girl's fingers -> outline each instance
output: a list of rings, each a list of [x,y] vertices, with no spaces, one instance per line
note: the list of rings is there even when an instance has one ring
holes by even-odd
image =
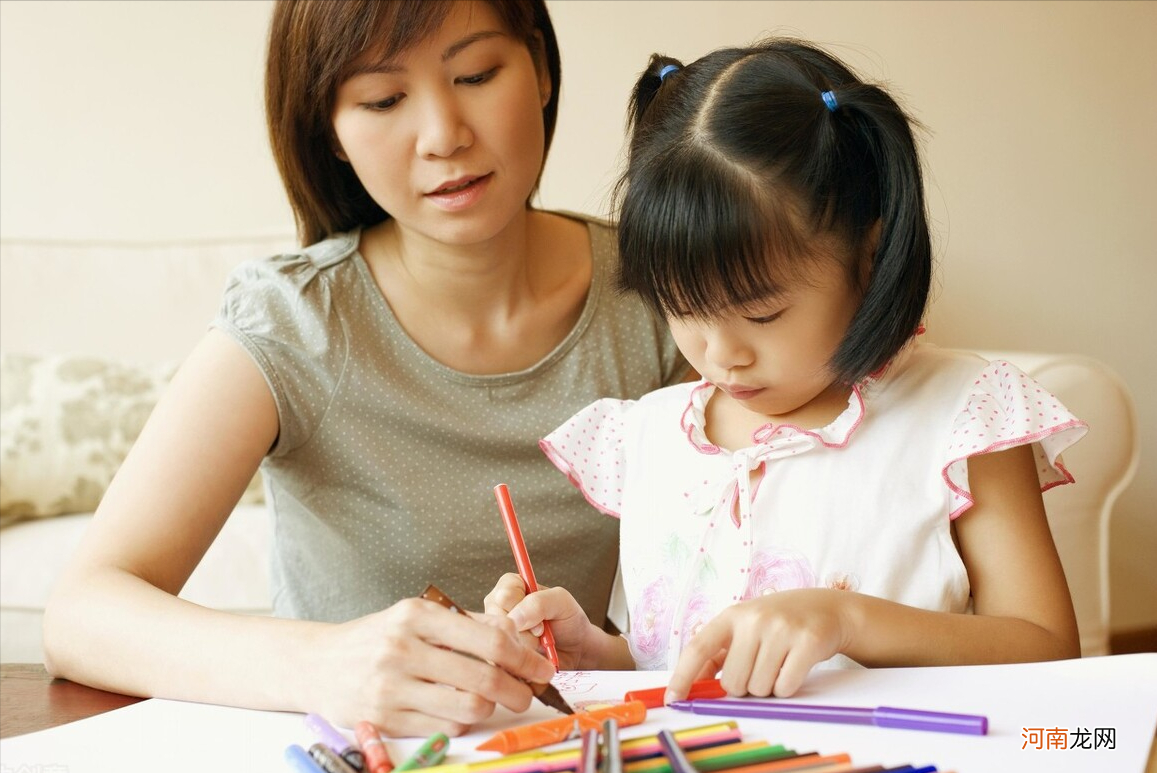
[[[786,658],[789,656],[788,648],[776,642],[768,641],[762,641],[747,686],[749,694],[759,697],[767,697],[772,695]]]
[[[811,669],[818,661],[807,648],[799,647],[793,647],[786,655],[775,679],[773,692],[776,697],[790,697],[799,689]]]
[[[730,645],[726,653],[720,676],[720,685],[731,695],[745,696],[749,691],[749,685],[754,665],[760,646],[760,641],[758,637],[738,635],[732,630]],[[728,614],[727,619],[717,618],[721,623],[726,622],[729,629],[739,626],[740,622]]]
[[[489,614],[505,615],[526,597],[525,586],[520,576],[514,573],[506,573],[500,577],[494,588],[484,597],[484,611]]]
[[[693,681],[721,650],[728,651],[732,633],[727,625],[717,625],[719,617],[701,629],[699,633],[683,648],[669,682],[665,697],[665,702],[684,699],[688,694]]]

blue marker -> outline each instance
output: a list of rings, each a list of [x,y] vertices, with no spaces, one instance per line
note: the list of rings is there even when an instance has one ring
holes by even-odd
[[[320,715],[313,713],[308,713],[304,718],[305,724],[315,735],[319,740],[335,752],[345,762],[356,770],[362,772],[365,768],[365,761],[363,753],[354,743],[350,741]]]
[[[299,745],[295,744],[287,747],[284,754],[285,758],[296,773],[324,773],[321,768],[317,765],[305,749]]]

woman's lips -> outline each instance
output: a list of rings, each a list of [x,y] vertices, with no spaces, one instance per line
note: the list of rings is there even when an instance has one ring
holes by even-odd
[[[490,173],[477,177],[466,177],[444,183],[437,189],[424,195],[427,199],[445,211],[459,211],[469,208],[479,201],[492,178]]]

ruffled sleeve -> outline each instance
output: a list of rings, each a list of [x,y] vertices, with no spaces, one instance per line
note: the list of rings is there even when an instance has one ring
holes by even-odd
[[[579,489],[590,504],[602,512],[616,518],[620,516],[622,502],[625,448],[624,439],[625,414],[634,401],[605,398],[588,405],[539,442],[540,447],[554,465]]]
[[[973,502],[968,480],[967,461],[970,457],[1032,443],[1042,491],[1074,480],[1062,462],[1061,453],[1087,433],[1087,424],[1077,418],[1055,397],[1033,379],[1008,362],[994,361],[984,368],[972,384],[964,404],[953,425],[942,476],[952,493],[950,518],[954,519],[971,507]]]

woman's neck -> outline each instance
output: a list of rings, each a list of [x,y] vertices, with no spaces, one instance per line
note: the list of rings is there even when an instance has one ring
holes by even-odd
[[[440,243],[388,221],[363,233],[361,251],[378,286],[403,328],[426,352],[450,368],[476,374],[502,373],[525,369],[539,360],[565,337],[581,313],[591,277],[591,256],[584,224],[542,212],[529,211],[501,233],[483,243],[460,245]]]

